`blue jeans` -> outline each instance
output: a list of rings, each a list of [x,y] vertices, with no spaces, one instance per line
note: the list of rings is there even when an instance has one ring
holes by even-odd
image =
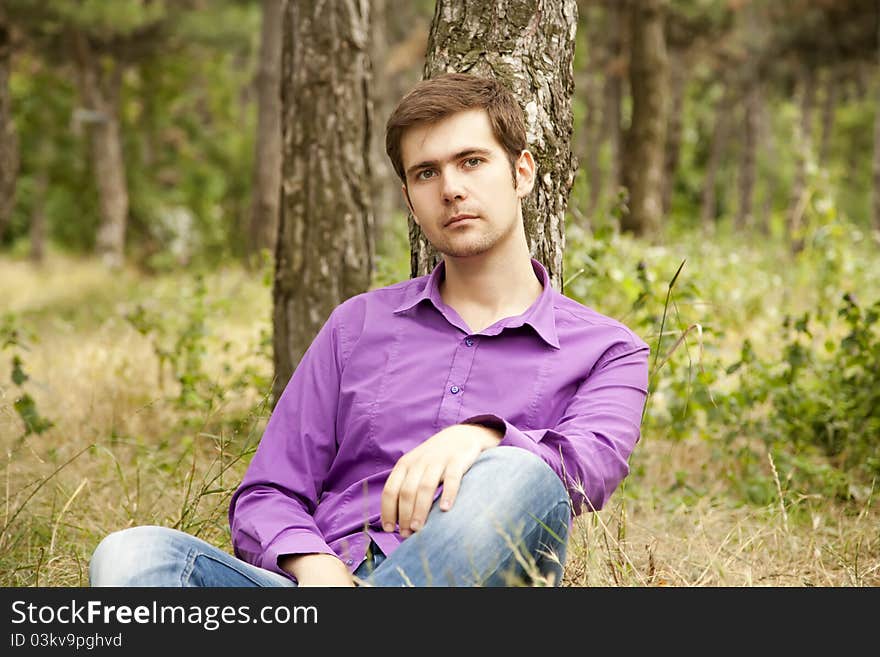
[[[540,458],[521,448],[503,446],[484,451],[465,474],[451,510],[441,511],[436,500],[422,529],[405,540],[387,557],[372,542],[366,558],[354,572],[358,584],[366,586],[472,586],[559,585],[562,578],[571,515],[568,495],[558,476]],[[92,586],[240,587],[245,586],[297,586],[294,581],[282,575],[245,562],[189,534],[165,527],[139,526],[110,534],[97,547],[90,562],[90,582]]]

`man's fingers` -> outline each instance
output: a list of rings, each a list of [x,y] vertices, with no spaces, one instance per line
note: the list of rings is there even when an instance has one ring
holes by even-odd
[[[383,530],[387,532],[392,532],[397,521],[398,501],[401,486],[406,476],[407,470],[406,468],[398,464],[392,471],[386,481],[381,498],[381,521],[383,526]]]
[[[398,497],[397,516],[402,537],[408,537],[411,532],[411,525],[412,514],[418,490],[419,485],[424,475],[425,467],[416,466],[407,470],[406,476],[400,488]]]
[[[443,481],[443,491],[440,498],[439,503],[441,510],[445,511],[449,510],[454,502],[460,487],[460,483],[464,473],[463,468],[457,464],[450,464],[446,469]]]
[[[414,502],[410,525],[411,531],[417,531],[424,526],[433,501],[434,496],[438,487],[444,471],[444,464],[435,464],[430,466],[425,470],[417,489],[416,497]]]

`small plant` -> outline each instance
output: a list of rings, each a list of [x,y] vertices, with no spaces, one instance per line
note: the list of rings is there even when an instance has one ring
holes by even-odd
[[[781,325],[785,339],[781,361],[768,361],[757,356],[750,340],[744,341],[740,359],[728,368],[728,373],[740,371],[740,385],[724,399],[730,439],[746,436],[760,440],[775,457],[782,471],[788,471],[788,478],[808,491],[846,499],[863,497],[859,491],[867,490],[880,473],[880,391],[876,375],[880,370],[880,300],[864,308],[850,292],[842,296],[835,323],[833,316],[821,321],[808,312],[797,318],[786,316]],[[821,332],[824,336],[821,349],[816,347]]]
[[[19,393],[13,404],[14,409],[21,419],[24,426],[23,432],[18,441],[22,441],[31,434],[42,434],[54,425],[52,421],[41,415],[33,398],[25,389],[25,385],[29,379],[21,353],[29,350],[28,342],[37,340],[35,336],[31,335],[26,336],[18,326],[17,318],[11,313],[7,313],[0,328],[0,340],[2,340],[2,350],[12,350],[12,363],[11,380]]]

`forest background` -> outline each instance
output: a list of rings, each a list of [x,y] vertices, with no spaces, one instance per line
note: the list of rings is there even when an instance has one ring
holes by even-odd
[[[350,106],[371,119],[357,136],[365,218],[357,283],[366,290],[408,278],[425,265],[382,144],[384,122],[397,99],[436,62],[440,33],[452,39],[516,29],[519,13],[531,17],[558,5],[571,23],[571,72],[560,60],[561,90],[570,89],[570,117],[555,124],[574,157],[570,187],[561,179],[563,223],[553,245],[563,264],[554,271],[565,294],[628,324],[652,346],[650,393],[630,476],[603,510],[578,517],[563,584],[570,586],[872,586],[880,583],[880,521],[876,502],[880,457],[880,250],[880,12],[874,0],[528,0],[506,3],[509,22],[488,20],[498,3],[382,0],[329,4],[356,8],[347,39],[303,2],[297,15],[283,0],[79,0],[5,0],[0,6],[0,564],[1,586],[81,586],[87,584],[89,555],[106,533],[136,524],[171,525],[231,550],[225,509],[258,442],[276,394],[301,351],[346,288],[300,287],[277,273],[288,257],[350,247],[346,224],[296,245],[283,236],[298,178],[295,126],[313,125],[319,106],[301,102],[300,43],[326,75],[341,60],[319,55],[357,46],[359,57],[347,59],[364,94]],[[280,302],[302,304],[287,326],[276,317]],[[457,10],[467,19],[447,30]],[[329,179],[351,174],[336,166]]]

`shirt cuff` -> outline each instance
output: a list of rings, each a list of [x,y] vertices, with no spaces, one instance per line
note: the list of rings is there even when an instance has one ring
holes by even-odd
[[[273,541],[264,553],[260,566],[265,569],[278,573],[293,579],[291,575],[279,567],[278,560],[281,556],[289,555],[319,553],[338,556],[321,537],[313,533],[305,531],[293,531],[282,534]]]
[[[502,433],[502,438],[498,446],[513,446],[522,448],[540,456],[536,442],[527,435],[498,415],[492,414],[480,414],[469,418],[461,422],[461,424],[476,424],[498,430]]]

